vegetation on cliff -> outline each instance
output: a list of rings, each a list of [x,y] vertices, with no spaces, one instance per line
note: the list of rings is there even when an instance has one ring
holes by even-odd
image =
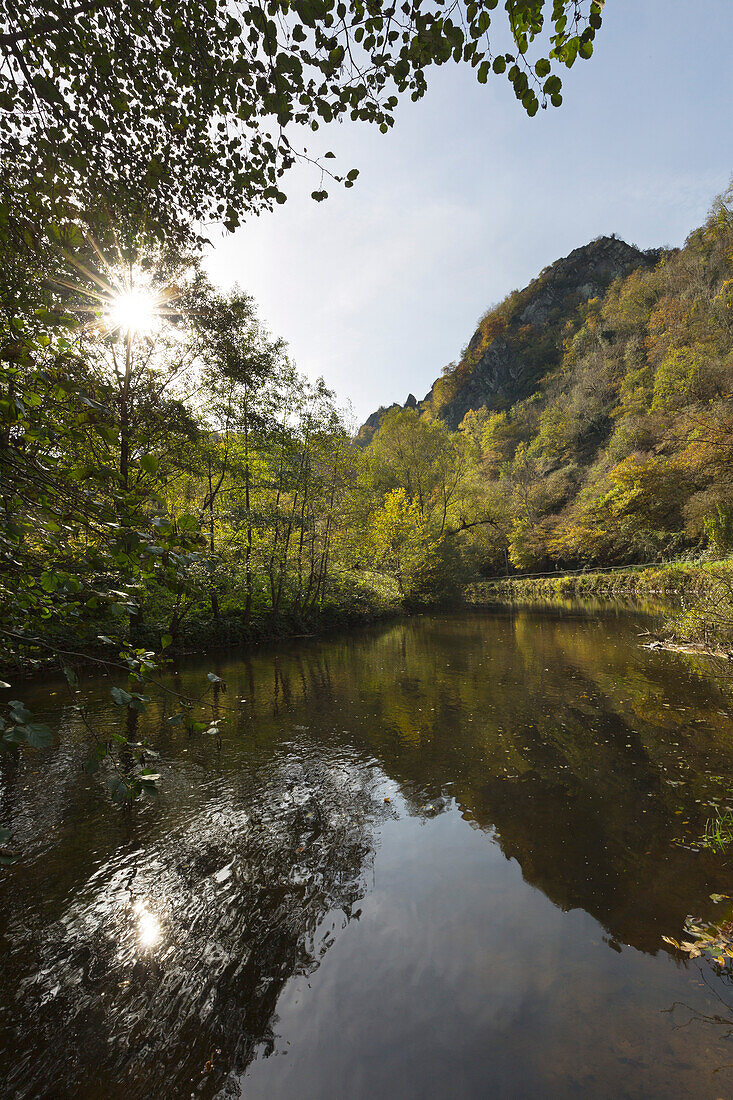
[[[645,255],[623,245],[628,272],[610,279],[604,293],[594,294],[587,271],[588,249],[576,251],[576,270],[569,259],[551,268],[523,292],[514,294],[484,317],[457,366],[444,373],[418,409],[392,409],[382,417],[371,446],[381,446],[380,435],[416,418],[440,425],[468,404],[454,439],[469,457],[472,521],[478,520],[472,551],[482,573],[526,571],[653,561],[703,553],[719,558],[733,548],[733,474],[731,442],[733,423],[733,192],[717,199],[705,224],[691,234],[681,250]],[[599,253],[607,258],[609,244],[621,245],[606,238]],[[558,267],[568,292],[559,291]]]

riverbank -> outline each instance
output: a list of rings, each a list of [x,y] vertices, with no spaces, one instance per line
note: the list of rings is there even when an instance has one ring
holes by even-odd
[[[733,641],[733,559],[701,563],[673,563],[647,567],[541,576],[497,578],[475,583],[466,588],[465,598],[468,604],[480,605],[498,602],[527,603],[549,599],[598,599],[654,601],[655,609],[666,615],[661,635],[676,643],[719,649],[729,646]]]
[[[647,567],[570,573],[489,579],[468,586],[466,597],[468,603],[480,603],[488,599],[560,596],[571,597],[596,596],[607,597],[630,596],[655,596],[702,599],[718,593],[721,585],[733,588],[733,559],[705,563],[674,563]]]
[[[201,603],[179,622],[176,636],[171,638],[166,620],[154,606],[145,608],[134,637],[134,644],[158,653],[164,651],[166,657],[193,655],[238,647],[251,647],[303,637],[323,637],[339,631],[367,625],[411,613],[387,584],[354,588],[348,603],[344,595],[320,607],[298,612],[290,609],[277,613],[262,611],[248,616],[240,606],[225,609],[216,617]],[[56,633],[51,626],[43,637],[17,645],[12,656],[0,660],[0,674],[13,679],[31,679],[61,664],[81,668],[108,661],[115,662],[123,645],[118,622],[100,618],[95,622],[86,622],[75,638]]]

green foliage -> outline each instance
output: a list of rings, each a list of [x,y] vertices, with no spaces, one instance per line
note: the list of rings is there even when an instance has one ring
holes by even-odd
[[[191,222],[215,219],[234,230],[245,213],[286,201],[280,179],[298,157],[299,131],[346,117],[390,129],[400,96],[418,100],[426,93],[428,68],[453,61],[475,67],[479,82],[486,82],[490,70],[504,72],[527,114],[561,102],[559,68],[590,56],[603,6],[596,0],[508,0],[503,18],[490,14],[495,5],[469,0],[449,10],[427,0],[399,9],[383,1],[366,5],[360,0],[273,0],[268,4],[196,3],[182,11],[178,0],[82,3],[71,9],[61,0],[32,1],[20,8],[11,0],[0,3],[0,154],[7,173],[23,191],[22,209],[47,217],[105,208],[162,236],[188,237]],[[354,168],[335,180],[351,187],[358,173]],[[492,58],[494,33],[508,51]],[[312,195],[319,202],[328,193],[320,186]],[[542,33],[551,30],[549,51]]]
[[[388,411],[369,446],[362,452],[359,486],[359,509],[370,529],[370,546],[376,562],[394,577],[404,601],[413,605],[440,602],[460,595],[465,578],[484,554],[485,530],[498,524],[494,502],[488,498],[481,476],[478,439],[485,427],[482,420],[468,422],[475,432],[451,432],[444,424],[421,415],[414,409]]]
[[[49,747],[53,742],[53,737],[51,731],[45,724],[34,721],[32,715],[21,701],[11,700],[7,705],[4,715],[0,717],[0,751],[7,751],[13,749],[22,743],[37,749]]]
[[[545,286],[545,274],[486,314],[453,377],[457,378],[498,340],[511,350],[526,339],[526,364],[539,363],[546,334],[563,332],[562,351],[528,397],[520,386],[514,403],[503,409],[499,394],[494,407],[468,413],[460,429],[481,450],[480,464],[492,496],[502,498],[510,528],[494,528],[496,538],[482,565],[486,572],[503,570],[502,554],[505,550],[516,569],[533,570],[593,563],[601,565],[657,559],[691,550],[727,553],[733,545],[730,518],[733,514],[733,379],[731,287],[733,283],[733,216],[730,193],[716,201],[705,225],[691,234],[681,251],[661,255],[655,269],[639,269],[612,283],[602,297],[591,299],[576,310],[569,299],[556,315],[550,307],[541,332],[523,331],[519,321],[532,293]]]
[[[578,304],[584,251],[546,270],[524,290],[514,292],[485,315],[458,363],[448,365],[421,407],[386,411],[366,453],[370,491],[383,503],[386,493],[401,487],[417,510],[436,548],[446,530],[457,534],[463,560],[487,575],[516,570],[526,571],[659,560],[690,552],[729,553],[733,543],[733,216],[730,193],[715,202],[705,226],[691,234],[682,250],[628,259],[642,265],[606,284],[605,293]],[[490,374],[494,354],[516,367],[517,385],[511,393],[495,390],[487,407],[470,407],[455,434],[443,422],[482,394],[471,378],[478,364]],[[443,453],[449,469],[458,470],[444,522],[436,524]]]

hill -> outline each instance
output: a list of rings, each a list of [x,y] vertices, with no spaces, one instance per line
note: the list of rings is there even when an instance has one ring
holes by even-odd
[[[733,190],[716,200],[706,221],[679,249],[642,251],[614,237],[601,237],[551,265],[527,286],[485,314],[458,361],[445,369],[422,401],[377,411],[360,430],[370,468],[382,470],[380,485],[386,493],[402,486],[409,501],[417,498],[421,515],[432,509],[440,519],[437,535],[487,575],[511,565],[520,570],[654,561],[689,554],[726,555],[733,546]]]
[[[649,269],[659,261],[663,250],[642,251],[613,236],[604,236],[574,250],[545,269],[524,289],[512,292],[501,304],[491,309],[484,315],[459,360],[445,368],[420,403],[411,394],[403,406],[382,407],[368,417],[359,434],[360,442],[368,442],[388,410],[398,408],[417,408],[442,420],[452,429],[457,428],[467,412],[484,408],[495,410],[503,409],[530,395],[540,379],[560,361],[567,326],[574,324],[579,306],[591,299],[602,296],[613,281],[639,268]]]

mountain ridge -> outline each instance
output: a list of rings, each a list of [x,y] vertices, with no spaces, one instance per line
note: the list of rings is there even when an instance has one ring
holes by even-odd
[[[615,279],[624,278],[637,268],[653,268],[669,250],[658,248],[643,251],[614,235],[597,237],[544,268],[524,289],[512,291],[501,303],[485,313],[457,362],[450,364],[433,383],[425,397],[420,402],[410,393],[405,403],[381,407],[369,416],[358,430],[357,442],[367,445],[389,410],[412,408],[445,422],[454,431],[469,411],[483,408],[498,411],[530,396],[543,376],[559,364],[568,327],[573,327],[580,307],[595,298],[601,297]]]

